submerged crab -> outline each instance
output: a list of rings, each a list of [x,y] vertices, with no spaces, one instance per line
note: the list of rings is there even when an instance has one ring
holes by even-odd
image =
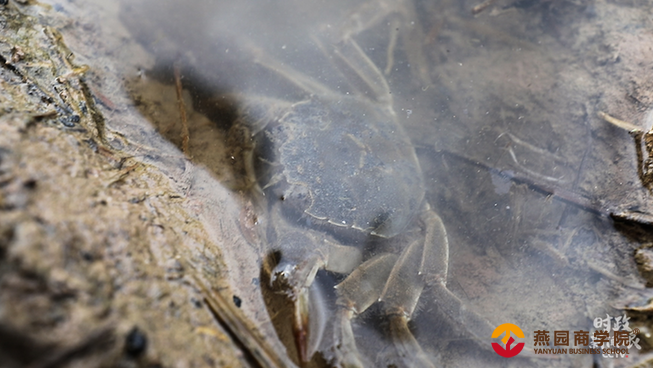
[[[274,249],[281,253],[281,259],[271,272],[272,281],[283,281],[294,304],[293,330],[300,360],[308,361],[322,333],[322,328],[310,327],[311,289],[317,272],[321,269],[349,275],[336,288],[338,312],[332,329],[336,363],[343,366],[363,366],[350,321],[378,301],[390,322],[390,336],[400,358],[409,366],[431,366],[429,359],[411,333],[407,324],[414,312],[422,291],[429,286],[444,310],[460,322],[477,319],[462,308],[460,300],[446,288],[449,257],[447,235],[442,221],[426,202],[422,171],[412,144],[396,118],[388,85],[381,73],[353,39],[348,38],[335,45],[333,55],[363,83],[368,96],[338,94],[268,56],[257,53],[257,62],[305,91],[307,99],[295,103],[266,99],[264,103],[245,100],[241,105],[240,118],[231,130],[250,137],[254,144],[244,152],[246,171],[259,192],[264,192],[272,215],[269,239]]]

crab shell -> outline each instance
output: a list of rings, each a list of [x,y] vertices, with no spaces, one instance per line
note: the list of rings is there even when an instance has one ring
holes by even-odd
[[[283,200],[283,209],[304,221],[304,225],[310,228],[321,228],[337,236],[362,238],[372,235],[389,239],[402,232],[424,203],[425,190],[423,185],[422,174],[413,146],[391,112],[368,100],[349,96],[325,97],[318,98],[314,97],[292,105],[281,117],[267,126],[257,144],[261,161],[274,162],[266,175],[259,176],[263,187],[270,187],[276,197]]]

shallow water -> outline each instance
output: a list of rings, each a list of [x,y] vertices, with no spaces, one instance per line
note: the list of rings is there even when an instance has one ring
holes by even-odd
[[[471,310],[494,326],[513,322],[524,330],[526,347],[533,348],[535,330],[592,330],[592,321],[598,317],[623,315],[622,306],[648,297],[632,255],[641,244],[633,236],[616,230],[607,213],[617,208],[648,208],[648,192],[642,188],[637,172],[635,150],[627,133],[599,119],[596,113],[603,110],[639,125],[651,102],[646,73],[640,66],[653,56],[645,41],[652,29],[649,6],[603,1],[498,1],[475,16],[470,10],[476,1],[450,1],[386,4],[395,10],[359,32],[353,31],[374,13],[361,2],[322,3],[287,1],[264,4],[245,2],[145,2],[121,4],[119,18],[135,41],[146,50],[115,60],[124,77],[128,97],[164,138],[181,148],[183,134],[176,124],[177,99],[174,93],[173,63],[180,69],[190,121],[190,157],[220,181],[234,188],[242,176],[225,162],[224,137],[240,106],[256,99],[281,105],[305,100],[307,94],[296,86],[299,72],[330,93],[379,99],[373,83],[364,83],[362,75],[340,74],[342,63],[328,46],[347,30],[386,79],[392,94],[392,108],[413,144],[423,172],[427,202],[442,218],[449,236],[450,252],[448,287]],[[478,342],[478,325],[464,326],[454,320],[426,287],[410,327],[433,364],[448,366],[627,366],[634,361],[586,355],[504,359],[488,348],[491,338]],[[353,323],[361,351],[375,365],[393,360],[385,321],[377,305]],[[172,174],[177,173],[182,155],[164,141],[149,141],[138,129],[110,119],[108,128],[136,145],[145,144],[169,159]],[[277,60],[294,74],[275,73],[263,65],[268,57]],[[328,288],[341,278],[322,274],[320,282]],[[244,270],[242,280],[258,279],[259,272],[248,276]],[[332,295],[326,296],[327,309],[334,309]],[[356,13],[361,15],[360,23],[348,23]],[[219,215],[238,219],[242,212]],[[249,234],[247,240],[260,241],[258,234]],[[258,258],[249,269],[260,267]]]

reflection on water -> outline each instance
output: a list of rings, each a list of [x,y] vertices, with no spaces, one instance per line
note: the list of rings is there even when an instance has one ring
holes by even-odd
[[[642,9],[600,1],[498,1],[472,16],[473,1],[410,1],[353,2],[281,1],[266,3],[243,1],[156,1],[124,2],[120,17],[138,41],[157,57],[157,65],[148,74],[158,80],[129,80],[134,91],[149,83],[158,87],[172,76],[172,64],[181,68],[191,117],[191,156],[224,179],[223,159],[202,154],[224,137],[244,106],[251,111],[249,125],[256,131],[268,128],[261,122],[272,117],[279,120],[297,102],[324,97],[336,105],[355,96],[381,110],[392,105],[398,129],[383,132],[401,141],[404,128],[419,159],[429,205],[439,214],[447,230],[450,250],[447,286],[473,315],[449,309],[432,284],[424,288],[409,326],[427,360],[437,366],[608,366],[608,358],[585,355],[533,356],[527,352],[507,362],[492,351],[485,325],[516,324],[524,331],[527,350],[533,349],[534,330],[567,331],[591,330],[594,318],[624,314],[620,307],[644,294],[632,255],[638,245],[615,231],[606,211],[625,203],[645,203],[645,193],[638,190],[637,172],[628,135],[596,118],[597,111],[607,109],[625,114],[642,108],[641,103],[624,103],[622,85],[630,82],[629,94],[643,101],[642,80],[634,70],[647,52],[640,51],[642,29],[650,31],[652,23]],[[410,361],[399,357],[389,333],[394,322],[383,313],[383,303],[377,303],[351,322],[358,350],[370,366]],[[386,251],[401,254],[416,227],[387,241],[336,231],[324,224],[317,226],[324,236],[359,247],[365,260]],[[346,276],[320,272],[313,293],[323,292],[321,316],[329,321],[337,311],[333,287]],[[333,339],[327,332],[319,347],[327,360],[332,357]],[[278,331],[296,361],[293,331]],[[345,47],[333,47],[350,37],[360,46],[363,56]],[[280,300],[281,315],[271,317],[293,323],[286,304]],[[385,148],[365,147],[366,140],[349,131],[353,142],[372,152]],[[315,226],[300,223],[281,232],[303,232]],[[177,132],[158,128],[175,143]],[[270,214],[269,223],[281,222],[282,213]],[[331,146],[334,155],[352,147]],[[272,187],[280,179],[273,174],[266,179]],[[233,175],[251,174],[251,168],[244,167]],[[272,141],[288,135],[267,132]],[[382,94],[387,81],[392,99]],[[420,179],[406,176],[400,182]],[[167,105],[176,103],[171,93]],[[349,203],[350,209],[365,204]]]

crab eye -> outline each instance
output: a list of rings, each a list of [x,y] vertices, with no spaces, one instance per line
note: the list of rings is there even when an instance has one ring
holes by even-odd
[[[383,233],[385,229],[389,228],[390,222],[390,213],[386,211],[381,213],[371,221],[372,228],[374,229],[375,233]]]

